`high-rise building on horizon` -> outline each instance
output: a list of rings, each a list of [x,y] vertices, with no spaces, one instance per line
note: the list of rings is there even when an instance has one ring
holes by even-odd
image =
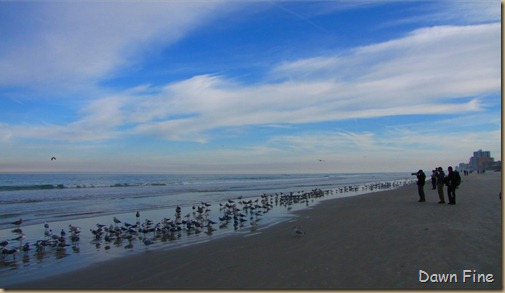
[[[478,149],[480,150],[473,152],[473,156],[470,158],[468,166],[470,170],[479,171],[490,169],[494,164],[494,159],[491,155],[490,151],[482,151],[482,149]]]

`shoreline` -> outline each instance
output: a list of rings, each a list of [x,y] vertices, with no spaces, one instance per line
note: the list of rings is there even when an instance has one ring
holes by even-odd
[[[141,218],[135,219],[135,209],[129,213],[113,215],[126,222],[119,227],[123,232],[126,227],[126,223],[143,222],[148,219],[160,226],[167,227],[166,223],[159,222],[165,217],[173,215],[178,223],[182,223],[189,215],[192,222],[196,221],[205,226],[205,219],[214,220],[214,227],[210,233],[207,228],[196,229],[178,224],[182,228],[179,232],[169,233],[165,230],[160,233],[148,233],[140,232],[131,234],[115,235],[107,240],[103,237],[95,238],[91,232],[86,233],[88,228],[93,229],[97,223],[112,223],[113,217],[109,215],[79,219],[70,223],[71,225],[84,228],[79,241],[70,245],[70,238],[63,249],[56,248],[53,240],[47,249],[37,250],[33,246],[43,233],[67,229],[68,221],[49,222],[49,230],[41,225],[23,225],[24,244],[31,243],[30,252],[19,251],[16,258],[6,254],[0,263],[0,287],[10,288],[20,283],[25,283],[43,279],[71,271],[81,269],[93,264],[138,253],[144,253],[148,250],[163,250],[205,242],[228,235],[250,233],[254,230],[263,229],[279,222],[294,218],[293,212],[302,209],[315,205],[321,200],[351,196],[358,196],[364,193],[373,192],[405,184],[407,179],[397,180],[392,180],[356,185],[341,185],[327,190],[322,194],[313,190],[306,201],[298,197],[303,191],[294,192],[294,197],[289,196],[283,199],[282,192],[278,196],[271,191],[269,195],[269,207],[265,208],[263,199],[258,213],[249,208],[245,211],[245,206],[251,204],[239,203],[238,208],[244,207],[239,224],[224,216],[231,209],[222,203],[229,203],[230,197],[209,203],[211,207],[204,215],[203,219],[197,214],[195,209],[184,205],[179,212],[181,217],[177,221],[176,209],[164,208],[146,211],[141,210]],[[16,236],[11,229],[0,230],[3,240]],[[152,241],[150,245],[144,245],[144,237]],[[247,202],[259,200],[260,196],[249,198]],[[130,236],[134,237],[130,240],[125,240]],[[219,209],[215,208],[219,202]]]
[[[497,195],[501,190],[501,172],[479,175],[462,176],[463,183],[457,191],[458,201],[456,206],[438,204],[438,195],[427,182],[425,189],[427,202],[418,204],[417,189],[415,185],[409,185],[393,190],[376,192],[359,196],[324,200],[314,207],[294,212],[295,218],[252,234],[232,235],[187,247],[183,247],[167,250],[152,251],[103,262],[82,269],[41,280],[13,285],[12,289],[215,289],[431,289],[502,289],[502,234],[501,203]],[[430,275],[455,274],[460,279],[456,282],[422,282],[425,278],[422,271]],[[469,274],[493,274],[493,282],[471,282],[471,276],[463,282],[463,270],[469,270]],[[306,234],[300,237],[293,236],[292,226],[300,226]]]

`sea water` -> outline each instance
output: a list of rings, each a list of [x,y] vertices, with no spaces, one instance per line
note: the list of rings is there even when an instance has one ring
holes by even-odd
[[[9,241],[5,249],[20,248],[28,242],[31,246],[27,253],[21,250],[14,255],[2,255],[0,262],[0,288],[8,288],[18,283],[37,279],[84,267],[90,264],[115,258],[156,249],[169,249],[209,241],[226,235],[256,233],[270,226],[293,217],[292,211],[312,207],[322,200],[355,195],[386,189],[391,189],[414,181],[408,173],[317,174],[255,174],[213,175],[145,174],[0,174],[0,242]],[[124,225],[144,224],[147,220],[157,224],[162,221],[189,220],[199,215],[198,209],[205,206],[205,219],[211,221],[213,229],[203,228],[196,232],[182,230],[168,237],[139,233],[138,237],[128,240],[118,238],[110,242],[96,238],[92,231],[97,229],[98,225],[126,229]],[[248,214],[239,224],[224,225],[219,221],[226,203],[232,202],[240,208],[238,203],[250,201],[260,202],[261,198],[268,198],[272,204],[268,211],[259,215]],[[70,245],[70,240],[62,247],[46,247],[43,251],[35,252],[35,241],[48,240],[48,234],[60,235],[62,229],[69,236],[69,225],[80,228],[79,241]],[[304,194],[317,189],[324,191],[324,196],[312,198],[301,203],[280,204],[274,201],[275,196]],[[19,227],[11,223],[20,219],[24,221]],[[151,239],[152,244],[146,245],[142,239]],[[115,216],[121,223],[113,222]],[[176,214],[177,206],[182,210]],[[21,236],[22,240],[13,240]],[[136,217],[138,211],[141,217]]]

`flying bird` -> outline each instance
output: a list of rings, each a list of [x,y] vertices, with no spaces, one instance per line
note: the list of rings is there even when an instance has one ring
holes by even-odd
[[[51,161],[56,160],[56,157],[52,156],[54,157],[51,157]]]

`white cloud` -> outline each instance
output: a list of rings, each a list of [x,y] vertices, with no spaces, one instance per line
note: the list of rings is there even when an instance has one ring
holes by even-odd
[[[280,136],[273,138],[266,143],[265,147],[279,150],[270,153],[270,157],[267,161],[277,161],[282,162],[284,158],[295,158],[299,161],[316,163],[318,159],[323,159],[330,169],[342,171],[362,171],[372,166],[364,166],[363,170],[357,168],[356,163],[362,162],[365,156],[366,161],[377,166],[376,170],[380,170],[380,166],[389,170],[406,170],[418,168],[427,168],[449,163],[455,165],[466,161],[471,155],[472,151],[484,148],[491,151],[496,160],[501,160],[500,130],[484,131],[468,133],[464,132],[439,132],[438,129],[424,126],[424,131],[414,130],[410,131],[397,129],[378,133],[367,132],[329,131],[306,134]],[[467,153],[468,158],[460,156]]]
[[[135,127],[135,132],[154,134],[170,139],[188,139],[198,141],[206,141],[204,133],[208,130],[223,127],[287,123],[305,123],[359,118],[401,115],[462,113],[485,110],[479,99],[481,95],[497,94],[500,88],[499,43],[500,24],[456,27],[439,27],[417,30],[404,38],[356,49],[345,58],[337,57],[323,58],[319,57],[282,64],[273,70],[277,77],[282,76],[289,77],[288,81],[251,85],[243,85],[218,76],[197,76],[191,79],[167,85],[158,94],[143,97],[146,103],[141,103],[142,113],[152,113],[152,117],[144,117],[144,122]],[[354,71],[354,78],[339,78],[349,71]],[[180,118],[170,119],[174,115],[184,115]],[[475,97],[468,101],[467,97]],[[357,64],[360,69],[354,69]]]
[[[103,165],[87,167],[106,170],[112,161],[126,168],[136,168],[144,164],[163,170],[170,164],[177,171],[189,169],[210,170],[218,165],[233,171],[239,165],[266,170],[308,171],[306,163],[318,171],[353,171],[380,170],[386,162],[400,162],[398,166],[387,166],[396,170],[417,169],[419,165],[450,161],[479,148],[490,149],[496,158],[501,151],[501,138],[499,130],[491,130],[490,123],[500,130],[501,122],[496,111],[490,112],[490,107],[496,107],[501,87],[500,54],[501,26],[489,0],[484,14],[479,14],[472,1],[461,2],[458,14],[466,16],[461,25],[427,27],[415,30],[401,38],[338,52],[333,55],[317,56],[275,64],[260,83],[246,84],[224,75],[201,75],[160,86],[138,85],[128,90],[115,92],[101,88],[99,82],[132,65],[141,64],[143,57],[182,39],[190,32],[231,11],[236,3],[215,1],[205,2],[154,2],[145,3],[127,2],[94,3],[90,5],[80,2],[33,3],[35,9],[19,10],[8,17],[0,12],[0,32],[7,42],[0,42],[0,87],[21,87],[72,88],[77,94],[79,87],[85,88],[88,102],[70,123],[33,125],[0,123],[0,140],[3,152],[14,155],[20,148],[31,154],[35,149],[42,158],[55,147],[62,147],[61,156],[80,153],[73,158],[96,157],[105,158]],[[140,162],[131,159],[132,150],[124,145],[124,152],[117,152],[124,139],[148,138],[144,147],[158,139],[172,141],[213,142],[214,131],[237,135],[250,126],[287,128],[292,135],[282,135],[283,131],[268,132],[266,142],[217,149],[205,143],[198,151],[178,149],[172,153],[160,147]],[[338,121],[352,119],[425,114],[431,115],[464,114],[450,120],[439,121],[434,125],[386,125],[387,131],[366,128],[363,132],[329,131],[306,134],[297,132],[296,124]],[[16,157],[7,155],[2,160],[3,166],[16,165]],[[457,3],[432,1],[433,7],[451,6]],[[431,19],[449,17],[442,12],[431,15]],[[365,156],[368,163],[362,167],[355,164]],[[381,5],[377,2],[362,1],[359,5]],[[473,130],[490,119],[484,130]],[[299,16],[310,20],[312,11]],[[81,162],[76,160],[71,163],[77,170]],[[6,18],[12,25],[2,26]],[[411,165],[401,166],[406,159]],[[322,166],[317,159],[326,159]],[[482,22],[477,25],[467,25],[473,22]],[[112,146],[104,143],[113,140]]]
[[[199,2],[189,2],[169,1],[165,2],[98,2],[91,4],[83,2],[75,2],[34,3],[29,9],[17,8],[10,10],[16,17],[7,19],[9,23],[2,23],[5,37],[0,45],[0,86],[38,86],[57,85],[61,88],[68,84],[72,86],[82,83],[93,83],[120,69],[138,62],[140,53],[156,53],[151,50],[153,44],[168,45],[180,39],[203,22],[205,22],[216,13],[216,9],[220,9],[219,14],[234,5],[227,4],[225,8],[221,1]]]
[[[392,97],[402,97],[395,102],[419,98],[436,99],[451,97],[471,96],[479,93],[497,91],[500,83],[500,23],[471,26],[444,26],[419,29],[402,38],[358,48],[349,52],[345,55],[305,59],[282,64],[273,70],[274,76],[300,80],[315,79],[334,79],[344,83],[345,88],[358,97],[366,97],[373,91],[377,100],[385,99],[391,101]],[[410,99],[404,99],[402,95],[409,95]]]
[[[500,92],[499,40],[493,38],[500,33],[500,24],[453,27],[437,27],[417,30],[403,38],[355,49],[345,57],[318,57],[281,64],[273,70],[277,77],[284,76],[290,80],[262,84],[246,85],[231,81],[225,77],[204,75],[158,87],[140,86],[125,92],[104,97],[89,104],[81,113],[81,119],[66,126],[40,126],[31,130],[27,127],[19,127],[16,135],[50,136],[57,139],[96,140],[118,137],[117,129],[122,128],[124,134],[132,134],[154,136],[170,140],[205,142],[210,138],[207,132],[213,129],[254,125],[310,123],[315,122],[402,115],[464,113],[484,110],[479,97]],[[343,78],[349,72],[355,76]]]
[[[438,7],[438,13],[433,13],[431,17],[438,21],[465,22],[478,23],[499,21],[501,18],[501,5],[502,1],[496,0],[466,1],[454,0],[447,1],[437,1],[440,3],[434,3]]]
[[[2,138],[6,140],[17,137],[75,141],[93,141],[111,139],[133,134],[160,137],[167,140],[205,142],[212,138],[208,131],[219,129],[255,125],[290,124],[402,115],[464,113],[486,110],[479,98],[491,94],[497,94],[501,88],[500,73],[500,23],[472,26],[442,26],[416,30],[402,38],[358,48],[334,56],[316,57],[280,64],[272,69],[273,82],[245,85],[222,76],[203,75],[157,87],[142,85],[121,93],[107,95],[90,103],[81,111],[79,119],[67,125],[53,125],[39,126],[19,125],[2,131]],[[116,53],[130,42],[157,39],[150,35],[145,36],[134,30],[104,49],[111,54]],[[199,10],[184,17],[191,20],[178,25],[168,26],[165,42],[179,37],[178,29],[187,29],[195,23],[197,15],[205,13]],[[138,21],[145,20],[140,12],[152,17],[161,17],[162,13],[148,5],[145,11],[123,13],[120,22],[128,28],[126,21],[128,15]],[[102,66],[92,74],[104,74],[108,70],[117,66],[116,61],[112,60],[108,65]],[[112,10],[105,10],[89,22],[99,22]],[[156,35],[165,30],[160,27],[142,29]],[[86,59],[72,58],[72,62],[87,64]],[[174,14],[183,13],[175,4]],[[90,27],[81,36],[93,33]],[[119,28],[110,28],[110,35]]]

